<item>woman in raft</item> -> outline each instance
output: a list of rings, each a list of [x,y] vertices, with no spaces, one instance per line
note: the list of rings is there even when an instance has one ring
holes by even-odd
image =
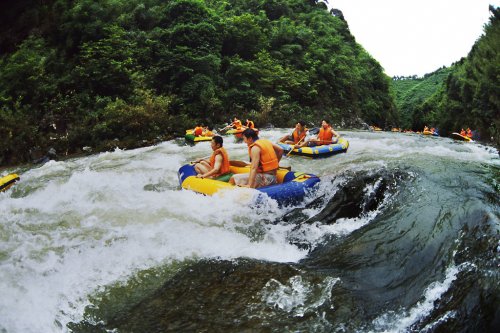
[[[194,167],[197,174],[197,178],[216,178],[229,173],[230,169],[230,165],[229,158],[227,152],[223,146],[223,138],[220,136],[213,136],[211,143],[211,147],[213,151],[211,156],[209,160],[202,159],[195,161]]]
[[[305,121],[299,121],[296,125],[294,130],[292,134],[283,136],[279,141],[280,143],[291,144],[297,144],[305,139],[308,130],[305,125]]]
[[[306,141],[301,144],[296,144],[294,148],[300,148],[306,146],[312,147],[317,146],[330,144],[337,143],[340,136],[337,132],[335,132],[329,123],[325,118],[322,122],[321,127],[317,136],[315,139],[311,139]]]

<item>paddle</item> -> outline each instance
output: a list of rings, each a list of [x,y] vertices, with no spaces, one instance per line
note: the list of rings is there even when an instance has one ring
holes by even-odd
[[[293,151],[295,149],[295,145],[299,145],[305,138],[305,136],[302,138],[295,144],[292,146],[291,144],[291,148],[290,150],[285,156],[285,157],[289,157],[289,156]]]

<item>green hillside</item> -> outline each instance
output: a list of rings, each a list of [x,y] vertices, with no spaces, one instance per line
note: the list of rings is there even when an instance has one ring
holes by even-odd
[[[77,152],[85,145],[98,150],[109,149],[116,145],[131,147],[182,134],[198,121],[210,124],[221,124],[232,116],[251,117],[258,125],[290,126],[300,118],[316,125],[325,116],[337,124],[356,125],[363,121],[381,124],[397,122],[397,115],[390,92],[390,80],[383,72],[381,67],[355,40],[339,11],[328,11],[326,5],[320,1],[288,0],[48,0],[3,1],[0,5],[0,126],[0,165],[29,160],[28,151],[34,147],[55,147],[60,154]]]
[[[438,91],[441,89],[443,84],[448,76],[452,71],[452,69],[444,67],[434,72],[426,75],[421,78],[415,77],[393,77],[392,84],[395,97],[395,103],[400,113],[400,127],[406,129],[420,130],[424,127],[423,120],[422,121],[414,111]]]

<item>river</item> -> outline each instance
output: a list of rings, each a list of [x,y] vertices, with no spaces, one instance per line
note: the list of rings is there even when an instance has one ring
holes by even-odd
[[[444,138],[397,133],[339,130],[351,142],[347,153],[317,160],[294,156],[284,157],[282,163],[291,165],[293,170],[309,172],[321,177],[320,186],[299,205],[281,207],[271,200],[252,206],[242,199],[241,190],[210,197],[179,189],[177,171],[183,164],[210,153],[209,142],[189,146],[179,139],[140,149],[115,151],[61,161],[51,161],[40,167],[6,170],[19,173],[21,180],[7,192],[0,194],[0,333],[103,332],[495,332],[500,326],[500,159],[496,149],[476,143],[459,142]],[[232,159],[248,159],[246,146],[225,136],[225,145]],[[277,140],[288,130],[270,129],[261,132],[261,137]]]

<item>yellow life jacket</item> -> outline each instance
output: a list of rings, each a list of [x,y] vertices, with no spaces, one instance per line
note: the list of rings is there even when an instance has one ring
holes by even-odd
[[[222,163],[221,168],[218,173],[213,176],[217,177],[230,171],[230,165],[229,158],[227,152],[224,147],[222,147],[212,152],[210,159],[210,166],[213,168],[215,164],[215,159],[216,155],[221,154],[222,158]]]
[[[274,150],[272,142],[266,139],[259,139],[249,146],[248,151],[250,157],[251,155],[251,148],[255,145],[260,148],[260,159],[258,171],[261,173],[275,170],[279,168],[279,162],[276,154]]]
[[[254,122],[250,120],[250,122],[249,120],[246,124],[247,127],[253,129],[255,127]]]

